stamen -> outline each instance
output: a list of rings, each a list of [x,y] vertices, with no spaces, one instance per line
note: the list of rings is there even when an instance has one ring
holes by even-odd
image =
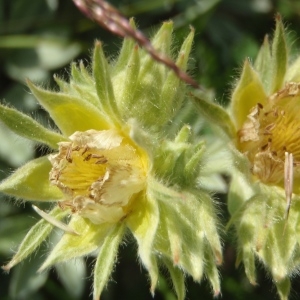
[[[54,218],[48,214],[38,208],[37,206],[33,205],[32,206],[33,208],[41,217],[54,226],[55,226],[61,229],[67,233],[74,235],[81,235],[75,231],[64,223]]]

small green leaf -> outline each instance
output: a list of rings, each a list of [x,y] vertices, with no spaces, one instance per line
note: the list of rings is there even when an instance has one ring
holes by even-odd
[[[276,17],[276,27],[272,45],[272,55],[271,66],[272,82],[270,88],[270,95],[278,91],[283,87],[287,66],[287,56],[288,56],[285,36],[285,32],[284,27],[282,23],[281,16],[278,14]]]
[[[66,94],[53,92],[44,90],[36,86],[28,80],[27,82],[29,87],[42,106],[48,111],[51,117],[65,136],[69,136],[76,131],[85,131],[90,129],[101,130],[107,129],[110,127],[106,120],[99,110],[97,110],[95,106],[89,103],[84,99],[82,99],[72,96]]]
[[[38,142],[43,143],[54,149],[58,149],[58,143],[67,139],[55,132],[49,130],[28,116],[12,108],[7,107],[0,104],[0,120],[9,128],[17,134],[21,136]]]
[[[73,216],[68,226],[80,235],[73,235],[66,233],[63,236],[56,246],[54,248],[44,263],[38,271],[41,271],[56,263],[65,261],[74,258],[82,256],[87,255],[99,248],[111,227],[111,224],[103,224],[101,225],[93,223],[87,219],[80,216]]]
[[[52,167],[50,162],[47,157],[40,157],[42,158],[35,159],[29,162],[15,171],[11,176],[4,180],[0,184],[0,192],[19,198],[29,200],[48,201],[52,201],[61,199],[64,197],[61,191],[57,187],[50,184],[49,177],[49,173]]]
[[[123,41],[122,47],[117,61],[115,65],[113,67],[112,74],[113,76],[117,76],[119,72],[122,72],[127,65],[131,55],[136,43],[132,38],[125,38]],[[133,18],[131,18],[130,21],[130,26],[134,29],[136,29],[136,26]]]
[[[94,270],[94,281],[93,300],[99,300],[101,293],[108,281],[113,269],[115,263],[118,250],[120,244],[122,240],[124,233],[124,229],[125,227],[123,223],[119,223],[113,228],[111,230],[104,240],[97,257],[96,264]]]
[[[135,209],[126,220],[126,222],[136,240],[138,244],[138,250],[139,256],[143,264],[148,272],[150,276],[151,282],[151,293],[154,294],[154,291],[157,284],[158,276],[158,269],[156,260],[153,254],[153,245],[159,221],[159,212],[158,208],[157,203],[153,198],[145,195],[140,198],[137,202]]]
[[[23,260],[39,247],[39,246],[48,236],[51,232],[54,226],[46,221],[47,220],[42,219],[30,229],[20,245],[16,253],[8,264],[3,267],[3,269],[8,270]],[[48,214],[51,216],[59,220],[68,214],[67,210],[63,211],[57,206]]]
[[[270,88],[270,81],[272,73],[270,72],[272,71],[270,67],[272,62],[271,61],[271,51],[268,36],[266,35],[264,39],[264,41],[256,58],[254,65],[255,70],[257,71],[260,77],[262,84],[267,92]]]
[[[159,120],[164,123],[169,121],[178,111],[181,107],[184,99],[185,90],[185,85],[172,70],[170,70],[163,84],[163,85],[159,101],[160,113]],[[176,61],[176,65],[184,71],[187,69],[187,65],[194,37],[194,30],[192,29],[190,33],[185,40],[180,49],[178,57]]]
[[[275,282],[277,289],[278,294],[280,298],[280,300],[288,300],[289,298],[290,291],[291,287],[291,283],[289,278],[286,277],[286,278],[282,280],[277,282],[275,280]]]
[[[198,94],[193,93],[195,94],[191,94],[191,97],[196,106],[196,107],[203,116],[210,122],[219,126],[226,134],[229,138],[234,138],[236,133],[236,130],[234,125],[229,115],[224,108],[223,108],[219,105],[210,102],[206,100],[202,96],[199,92]]]
[[[172,280],[173,286],[177,296],[178,300],[184,300],[185,296],[185,290],[184,275],[182,271],[178,267],[174,266],[174,264],[168,260],[167,259],[163,259],[163,262],[166,266],[170,274]]]
[[[250,109],[259,103],[263,105],[267,104],[267,97],[260,79],[258,73],[253,69],[248,60],[246,60],[244,64],[242,73],[240,79],[237,84],[232,95],[232,101],[231,105],[232,113],[237,129],[240,129],[246,120],[247,116],[250,112]]]
[[[116,91],[118,91],[116,94],[119,109],[122,114],[122,116],[126,121],[131,114],[131,110],[134,105],[136,105],[135,100],[133,96],[136,90],[138,82],[138,78],[140,66],[139,48],[137,45],[130,50],[130,55],[128,58],[127,64],[124,66],[123,70],[113,77],[113,84]]]
[[[119,115],[118,107],[117,107],[112,84],[111,77],[107,60],[103,52],[102,46],[100,42],[96,42],[94,50],[93,59],[93,75],[95,82],[96,89],[98,96],[102,109],[105,113],[115,124],[119,123],[118,119]]]

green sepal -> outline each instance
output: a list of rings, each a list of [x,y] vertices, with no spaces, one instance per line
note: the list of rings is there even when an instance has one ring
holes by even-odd
[[[203,96],[202,92],[198,91],[190,94],[191,98],[195,104],[195,105],[198,110],[211,124],[215,124],[219,126],[221,130],[223,130],[226,135],[231,139],[235,137],[236,131],[235,127],[229,115],[226,110],[219,105],[213,103],[206,100],[204,94]]]
[[[159,209],[157,203],[151,196],[147,195],[141,195],[139,199],[136,200],[135,210],[130,214],[126,220],[126,223],[136,240],[138,245],[138,251],[141,261],[148,272],[150,277],[151,283],[150,290],[153,295],[157,284],[158,278],[158,268],[156,260],[153,253],[153,245],[157,230],[159,222]]]
[[[160,112],[159,119],[164,123],[168,122],[178,111],[180,109],[183,102],[186,90],[185,85],[178,77],[173,70],[170,70],[167,76],[163,85],[159,102]],[[191,30],[190,34],[187,37],[181,47],[178,57],[176,61],[176,65],[186,72],[188,60],[192,45],[194,36],[194,30]]]
[[[101,109],[107,116],[112,121],[117,125],[119,123],[118,119],[119,115],[119,111],[117,106],[111,79],[111,76],[107,60],[105,56],[100,42],[96,42],[95,44],[93,56],[93,76],[95,81],[95,85],[98,97],[101,105]]]
[[[12,108],[7,107],[0,104],[0,119],[6,126],[17,134],[21,136],[37,142],[45,144],[54,149],[58,149],[58,143],[67,139],[55,132],[51,131],[44,127],[33,119],[26,115]]]
[[[135,46],[136,42],[134,39],[125,37],[123,41],[122,47],[117,61],[113,67],[112,72],[112,76],[117,76],[119,72],[122,72],[127,65],[131,55],[132,51]],[[136,28],[136,26],[133,18],[131,18],[129,22],[131,27],[135,30]]]
[[[28,80],[27,83],[33,94],[44,108],[48,111],[51,117],[64,135],[69,136],[76,131],[85,131],[91,129],[100,130],[109,129],[110,127],[107,121],[101,113],[95,106],[82,99],[62,93],[58,93],[44,90],[36,86]]]
[[[124,233],[124,227],[125,229],[124,223],[120,223],[113,227],[110,231],[105,238],[98,254],[94,270],[93,300],[99,300],[102,291],[106,285],[111,275],[115,263],[119,246],[122,240]]]
[[[50,185],[49,177],[49,173],[52,167],[51,163],[46,156],[31,161],[26,164],[18,169],[10,176],[4,180],[0,184],[0,191],[11,196],[28,200],[47,201],[51,201],[63,199],[64,197],[63,193],[55,186]]]
[[[278,91],[283,87],[284,81],[285,76],[287,68],[287,57],[288,57],[286,41],[285,36],[285,32],[284,27],[282,23],[281,16],[278,14],[276,17],[276,27],[272,45],[272,57],[271,64],[270,68],[271,68],[272,79],[270,89],[270,95]]]
[[[140,56],[141,62],[140,67],[140,71],[138,75],[138,83],[134,96],[132,109],[129,116],[131,118],[136,118],[144,126],[150,128],[157,128],[166,122],[165,117],[162,113],[161,103],[159,101],[161,94],[162,88],[166,80],[167,68],[165,65],[159,63],[155,60],[145,51],[141,51]],[[170,56],[171,41],[172,36],[173,24],[172,22],[165,22],[159,30],[152,40],[152,44],[155,49],[161,53]]]
[[[207,270],[213,277],[210,279],[216,288],[215,293],[219,293],[219,288],[216,282],[217,267],[211,264],[222,263],[222,253],[220,239],[217,230],[217,219],[214,211],[212,199],[205,193],[197,191],[193,193],[186,191],[179,192],[174,189],[168,188],[155,180],[151,179],[148,193],[159,203],[160,217],[160,222],[155,241],[155,250],[171,261],[182,270],[192,276],[195,281],[199,282],[202,278],[204,273],[208,277]],[[206,270],[206,264],[210,264],[209,269]]]
[[[184,300],[185,298],[185,294],[186,294],[185,290],[184,273],[175,265],[169,260],[167,259],[163,259],[162,261],[167,268],[171,278],[174,290],[175,290],[177,297],[178,300]]]
[[[284,278],[283,280],[276,282],[275,280],[275,283],[280,300],[288,300],[289,298],[290,291],[291,287],[291,283],[289,278]]]
[[[47,268],[56,263],[62,262],[74,258],[82,256],[87,255],[99,248],[104,240],[108,232],[112,226],[111,224],[102,224],[101,226],[93,223],[87,219],[80,216],[73,216],[68,226],[75,231],[79,235],[73,235],[66,232],[54,248],[46,260],[40,268],[39,271],[41,271]]]
[[[270,84],[272,74],[271,71],[272,71],[270,67],[272,62],[271,61],[271,51],[268,36],[266,35],[264,39],[263,43],[256,58],[254,65],[255,70],[257,71],[260,77],[263,86],[266,91],[270,90]]]
[[[237,130],[241,128],[246,119],[248,114],[250,113],[250,109],[259,103],[263,105],[267,104],[267,96],[258,74],[252,67],[247,59],[244,64],[242,72],[240,79],[237,84],[232,95],[232,100],[231,104],[232,114],[235,119],[235,123],[237,127]]]
[[[113,77],[113,83],[115,90],[117,90],[116,96],[118,104],[118,106],[124,120],[126,120],[131,116],[131,112],[132,108],[136,105],[136,102],[134,96],[138,83],[138,78],[140,67],[140,59],[139,54],[140,50],[137,44],[130,51],[130,55],[128,58],[127,64],[124,66],[123,70],[118,73],[118,75]]]
[[[214,297],[216,297],[220,295],[221,288],[219,272],[216,263],[215,259],[216,259],[215,255],[209,245],[210,244],[205,244],[205,250],[204,248],[205,258],[205,263],[206,261],[205,268],[205,272],[206,276],[210,283],[213,291]]]
[[[23,260],[36,250],[40,245],[46,239],[53,229],[54,226],[46,221],[47,220],[42,219],[31,228],[21,243],[16,253],[8,264],[2,267],[5,270],[10,270],[14,266]],[[66,216],[69,212],[66,210],[62,210],[57,206],[48,214],[52,217],[59,220]]]

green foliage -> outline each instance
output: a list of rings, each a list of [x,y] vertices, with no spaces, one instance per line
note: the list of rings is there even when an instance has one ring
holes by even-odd
[[[95,39],[101,40],[105,52],[113,61],[120,41],[116,36],[101,29],[78,12],[71,1],[33,1],[29,6],[26,0],[2,1],[0,3],[0,59],[1,65],[0,98],[5,100],[4,105],[13,106],[27,115],[32,115],[46,128],[52,129],[54,125],[48,115],[38,107],[33,97],[23,85],[26,79],[36,82],[45,82],[48,87],[54,87],[53,73],[60,74],[55,79],[62,91],[68,93],[72,91],[72,99],[59,98],[67,103],[68,109],[72,112],[72,101],[85,95],[96,106],[95,95],[87,93],[78,76],[77,68],[83,70],[83,63],[74,64],[71,71],[65,68],[74,59],[86,60],[91,54],[89,50],[92,46]],[[186,36],[190,24],[194,27],[196,37],[192,50],[193,59],[188,62],[190,72],[197,81],[211,91],[212,97],[225,104],[231,89],[229,83],[247,57],[254,58],[265,35],[273,26],[274,11],[280,12],[291,29],[299,28],[299,19],[300,7],[297,1],[287,0],[272,1],[208,0],[195,1],[189,0],[144,1],[116,1],[109,1],[129,17],[134,16],[139,27],[148,35],[165,20],[174,19],[174,34],[181,43]],[[38,266],[33,266],[26,261],[17,269],[12,271],[12,276],[1,273],[1,293],[5,294],[4,299],[46,299],[49,294],[56,299],[88,299],[89,291],[80,290],[76,296],[70,287],[66,293],[57,280],[57,275],[50,276],[44,285],[47,274],[35,275]],[[231,239],[229,244],[226,239],[225,258],[226,263],[222,268],[222,299],[230,300],[275,299],[269,281],[262,282],[265,273],[259,269],[255,275],[251,271],[255,262],[249,252],[248,276],[261,282],[259,286],[253,287],[246,283],[242,270],[235,270],[232,262],[235,255]],[[120,249],[120,256],[125,256],[125,262],[116,265],[113,277],[118,281],[118,285],[112,285],[103,295],[103,299],[148,299],[148,287],[146,281],[142,281],[139,268],[134,269],[135,260],[133,256],[135,250],[133,245],[129,250]],[[0,202],[0,258],[3,263],[7,260],[11,248],[15,248],[15,242],[20,241],[31,221],[27,218],[28,210],[16,208],[11,202]],[[11,139],[7,138],[10,129],[0,123],[0,180],[8,175],[14,167],[18,167],[28,160],[50,151],[46,146],[42,148],[34,146],[25,139],[18,139],[19,149],[14,149],[14,161],[4,148],[14,148],[16,136]],[[167,269],[166,278],[171,278],[179,299],[183,299],[185,292],[183,285],[184,279],[169,260],[160,261],[158,268]],[[188,141],[184,140],[182,154],[183,159],[176,157],[171,145],[165,145],[166,153],[179,164],[189,163],[201,156],[201,147],[187,151]],[[187,278],[187,299],[212,299],[209,288],[196,286]],[[261,59],[255,62],[255,66],[267,79],[271,76],[266,63],[270,58],[269,45],[266,38],[264,46],[261,50]],[[174,299],[170,294],[171,286],[165,287],[165,280],[159,280],[161,286],[154,299]],[[74,268],[79,272],[57,270],[61,282],[66,286],[62,277],[71,274],[75,277],[74,282],[80,286],[80,276],[85,272]],[[183,117],[176,128],[182,128],[188,121],[192,123],[200,122],[196,114],[189,111],[185,120]],[[285,296],[290,288],[289,280],[277,282],[277,289]],[[197,137],[200,133],[210,133],[211,130],[201,124],[198,132],[191,133]],[[73,78],[70,86],[65,86],[64,77],[70,71]],[[222,215],[224,223],[228,220],[225,205],[221,205]],[[138,68],[139,61],[133,53],[131,58],[134,68]],[[130,79],[133,91],[136,87],[132,77],[129,68],[126,77]],[[204,266],[208,272],[218,272],[208,263]],[[285,66],[280,64],[273,72],[282,73]],[[232,184],[230,193],[236,197],[240,197]],[[273,90],[282,83],[282,79],[268,88]],[[223,130],[231,136],[232,124]],[[278,43],[282,44],[280,32],[276,32]],[[164,221],[176,223],[176,210],[173,219]],[[162,178],[171,178],[172,174],[161,174]],[[248,68],[250,80],[256,80]],[[246,198],[251,194],[252,190],[245,190]],[[292,286],[296,293],[300,292],[298,286]],[[170,96],[166,83],[164,93]],[[275,55],[283,56],[284,48]],[[65,123],[64,127],[68,132],[68,127],[73,125]],[[176,245],[171,245],[169,251],[174,251]],[[244,204],[230,209],[236,211]],[[92,70],[85,70],[87,78]],[[281,253],[286,250],[283,244],[280,249]],[[207,262],[213,261],[213,257],[207,257]],[[114,261],[112,257],[110,263],[109,267],[113,266]],[[134,48],[134,43],[128,41],[130,47]],[[226,116],[221,110],[220,114],[225,120]],[[39,94],[40,88],[32,88]],[[213,245],[214,241],[208,241],[207,245]],[[26,121],[26,115],[19,115]],[[218,285],[217,279],[211,285]],[[294,67],[298,70],[299,61]],[[145,93],[152,92],[150,87]],[[28,265],[36,269],[29,270]],[[154,265],[153,278],[156,271]],[[216,230],[211,227],[206,230]],[[54,136],[54,140],[60,137]],[[182,232],[182,238],[186,238]]]

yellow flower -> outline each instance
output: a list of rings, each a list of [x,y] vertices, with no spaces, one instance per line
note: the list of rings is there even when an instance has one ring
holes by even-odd
[[[185,86],[170,69],[156,62],[129,39],[125,39],[118,60],[109,64],[105,57],[100,43],[96,41],[92,66],[92,74],[82,65],[72,64],[70,83],[55,77],[61,92],[46,91],[28,81],[30,89],[41,105],[47,110],[61,133],[48,130],[29,117],[9,107],[0,105],[0,119],[12,130],[22,136],[47,145],[53,150],[50,155],[33,160],[20,168],[0,184],[0,192],[27,200],[50,201],[56,204],[48,214],[33,206],[43,219],[30,229],[11,261],[3,268],[8,270],[32,253],[49,235],[55,225],[65,232],[49,255],[39,271],[63,261],[97,252],[97,257],[94,269],[94,299],[98,299],[110,276],[114,266],[119,246],[127,232],[134,237],[138,245],[138,255],[151,280],[151,294],[156,289],[159,273],[158,265],[163,266],[169,271],[178,299],[185,298],[184,273],[190,274],[198,283],[204,275],[208,278],[216,295],[221,291],[217,267],[222,262],[222,250],[217,228],[217,219],[210,194],[200,188],[199,181],[204,145],[203,141],[193,142],[190,126],[184,125],[176,136],[171,135],[170,120],[179,112],[185,96]],[[172,22],[166,22],[152,40],[152,44],[165,55],[171,55]],[[176,63],[182,70],[186,69],[194,34],[192,30],[181,47]]]
[[[300,149],[299,145],[300,131],[300,121],[299,112],[300,105],[299,58],[289,65],[290,60],[286,41],[285,32],[280,16],[276,16],[276,28],[271,48],[267,36],[253,66],[246,59],[241,76],[232,94],[231,112],[236,130],[235,145],[239,153],[233,150],[237,168],[232,173],[232,181],[228,201],[229,210],[232,216],[231,221],[235,226],[238,237],[239,251],[238,264],[243,261],[248,278],[252,283],[256,283],[255,266],[255,258],[263,263],[273,279],[281,299],[287,299],[290,291],[290,276],[300,267],[296,257],[299,255],[299,231],[296,224],[300,221],[298,204],[300,189]]]
[[[145,153],[143,161],[137,149],[134,145],[125,142],[123,137],[119,135],[113,130],[97,131],[93,130],[89,130],[84,132],[75,132],[70,138],[71,142],[59,142],[59,153],[50,155],[49,159],[53,167],[50,173],[50,182],[58,187],[64,193],[65,197],[64,201],[60,202],[60,207],[70,207],[72,212],[76,212],[80,215],[87,218],[97,225],[105,222],[114,223],[119,221],[129,213],[137,193],[141,192],[145,187],[148,167]]]

